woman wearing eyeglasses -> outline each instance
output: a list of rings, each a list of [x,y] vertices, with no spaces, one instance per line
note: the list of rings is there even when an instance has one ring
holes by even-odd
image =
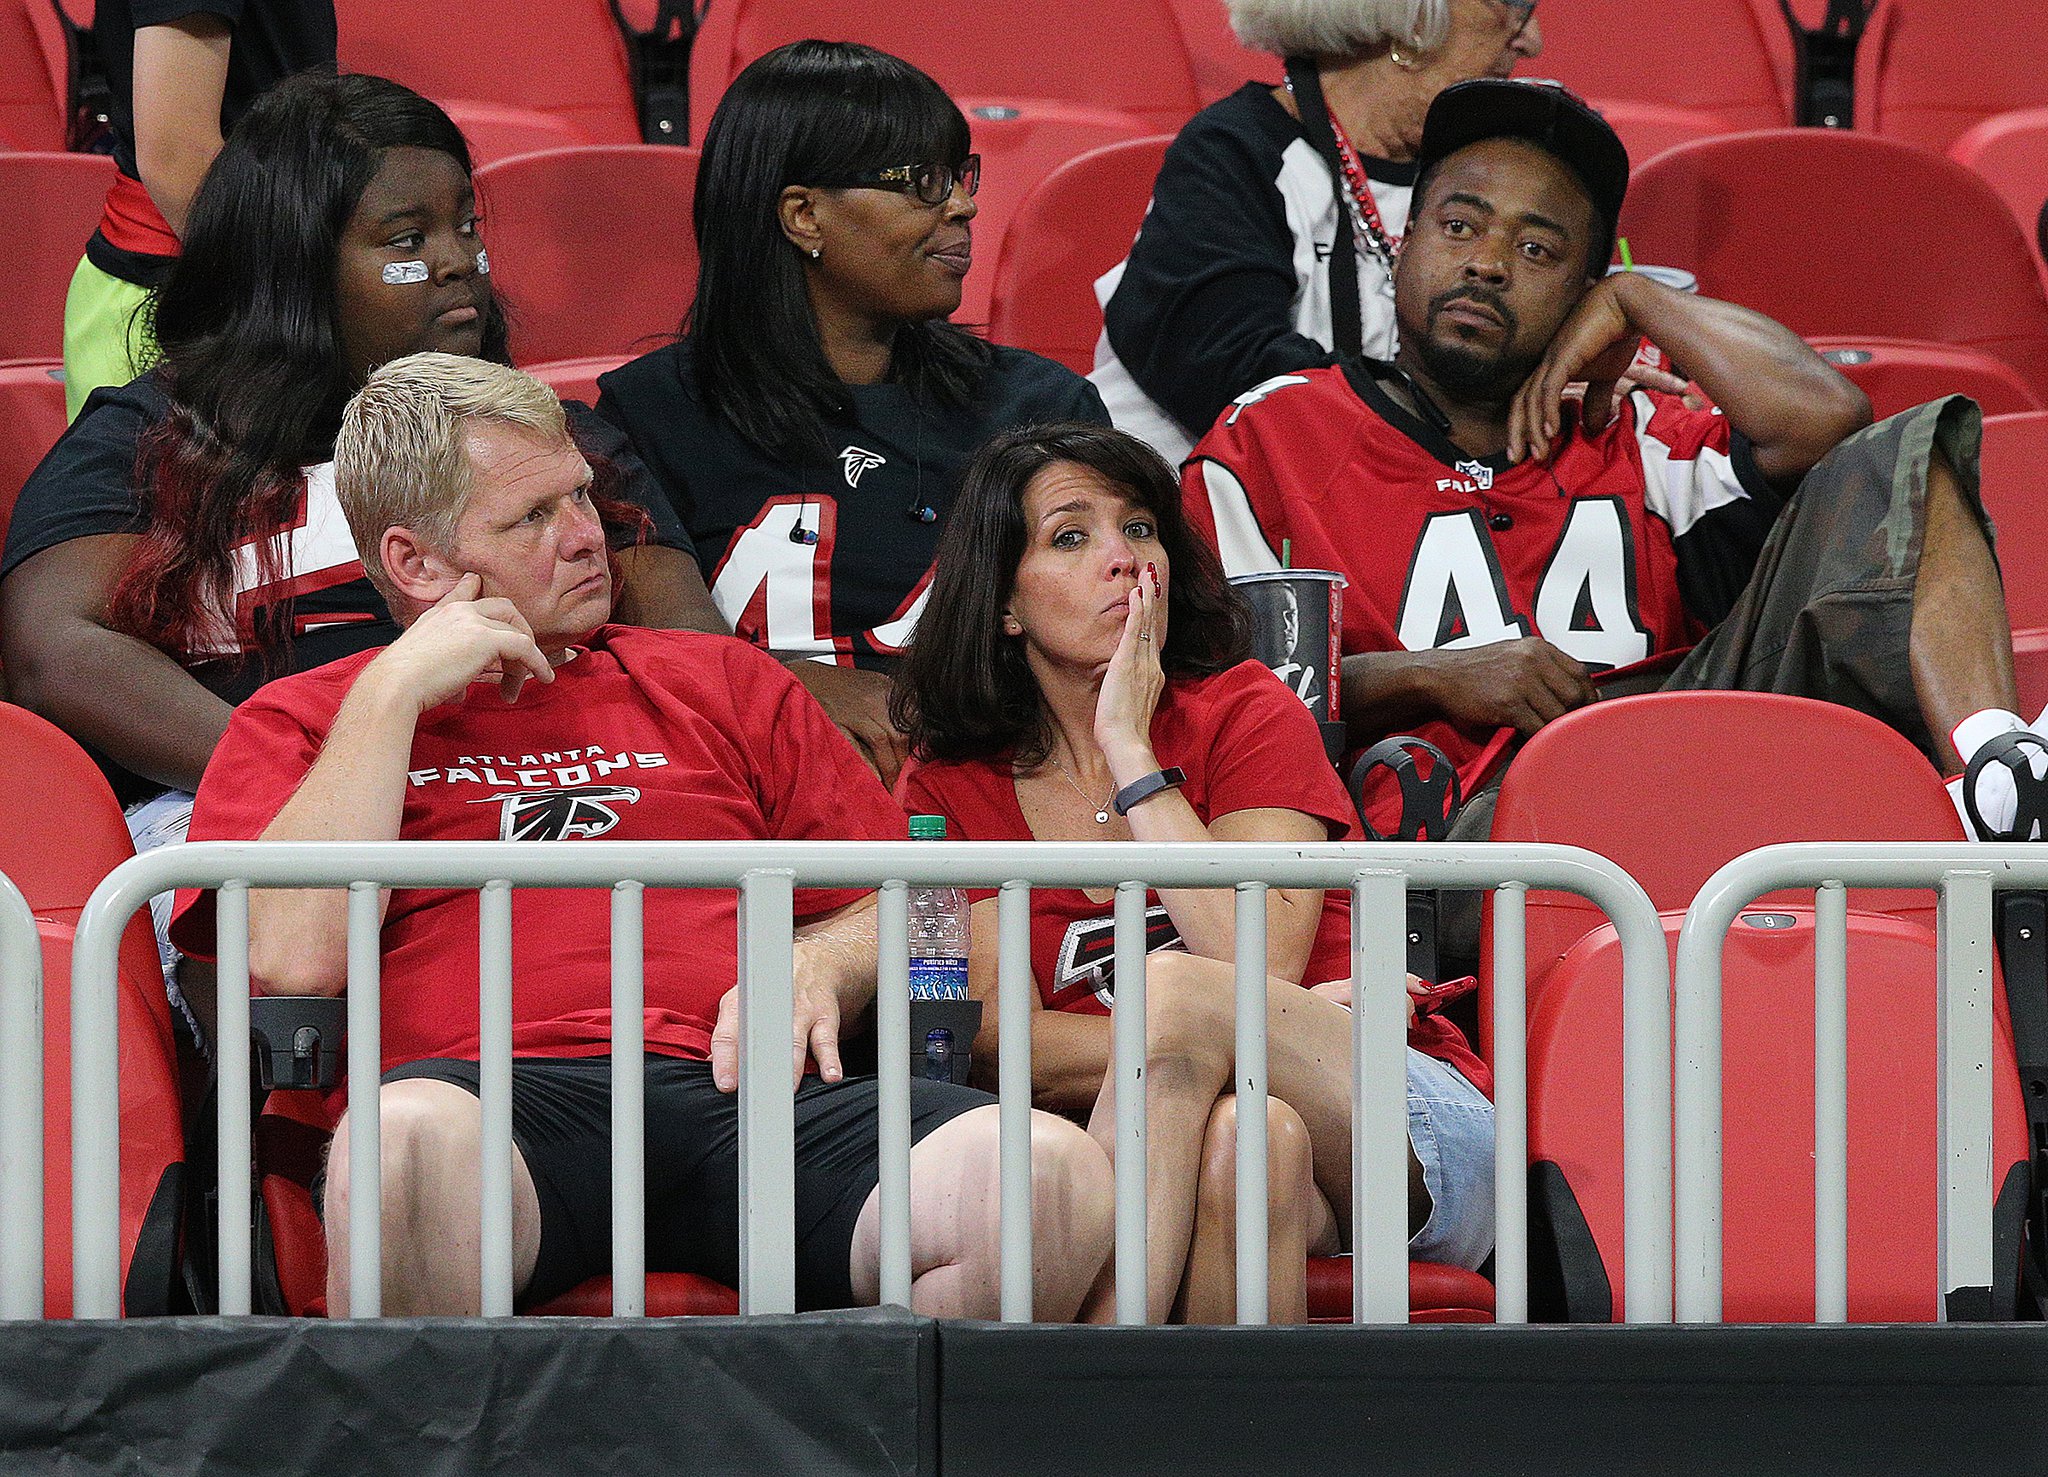
[[[1108,419],[1092,387],[1063,367],[1025,352],[991,346],[949,323],[972,260],[971,229],[979,170],[963,115],[932,79],[899,59],[860,45],[803,40],[772,51],[745,69],[725,93],[708,128],[694,209],[700,257],[697,298],[677,341],[602,377],[599,410],[627,433],[689,530],[716,605],[738,634],[784,659],[890,783],[904,748],[887,715],[888,671],[921,612],[939,527],[967,458],[996,431],[1025,423]]]
[[[1118,428],[1139,436],[1177,465],[1233,399],[1267,379],[1361,352],[1388,359],[1396,351],[1391,269],[1405,225],[1423,119],[1436,94],[1453,83],[1487,75],[1503,76],[1542,49],[1535,0],[1224,0],[1240,40],[1285,62],[1280,86],[1254,81],[1195,116],[1168,150],[1145,222],[1126,262],[1102,279],[1107,347],[1092,376]]]

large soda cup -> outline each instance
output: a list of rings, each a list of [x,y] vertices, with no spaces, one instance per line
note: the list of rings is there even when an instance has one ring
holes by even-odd
[[[1631,267],[1617,265],[1610,266],[1608,275],[1632,271],[1680,292],[1697,295],[1699,289],[1696,275],[1686,269],[1650,264],[1637,264]],[[1633,363],[1654,369],[1668,372],[1672,369],[1668,357],[1645,337],[1640,344]]]
[[[1231,580],[1253,608],[1253,655],[1301,698],[1319,724],[1326,750],[1333,761],[1346,750],[1338,681],[1343,575],[1331,570],[1287,569],[1236,575]]]

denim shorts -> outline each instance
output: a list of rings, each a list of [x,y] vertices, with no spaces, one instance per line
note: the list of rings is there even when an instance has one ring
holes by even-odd
[[[1407,1093],[1410,1139],[1433,1204],[1429,1219],[1408,1244],[1411,1259],[1478,1269],[1492,1252],[1495,1239],[1494,1165],[1495,1161],[1494,1105],[1453,1066],[1410,1047],[1407,1052]]]

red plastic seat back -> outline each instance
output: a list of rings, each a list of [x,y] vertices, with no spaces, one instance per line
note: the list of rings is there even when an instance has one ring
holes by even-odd
[[[1948,150],[1951,157],[1980,176],[2003,198],[2026,236],[2034,236],[2048,197],[2048,107],[2034,107],[1996,115],[1971,128]],[[2048,259],[2040,264],[2048,274]]]
[[[1723,966],[1723,1140],[1724,1318],[1730,1322],[1809,1321],[1814,1315],[1813,910],[1776,904],[1751,909],[1731,928]],[[1852,911],[1849,936],[1848,1135],[1849,1316],[1856,1321],[1928,1321],[1939,1317],[1936,947],[1932,932],[1898,919]],[[1556,1165],[1592,1238],[1592,1248],[1567,1240],[1566,1277],[1582,1285],[1605,1275],[1616,1321],[1625,1316],[1622,1194],[1621,955],[1614,931],[1604,927],[1577,944],[1552,973],[1530,1016],[1529,1147],[1531,1161]],[[2025,1164],[2027,1131],[2011,1037],[2000,994],[1993,1040],[1994,1194]],[[1665,915],[1666,936],[1674,949],[1682,914]]]
[[[720,90],[747,64],[777,46],[809,37],[860,42],[897,56],[926,71],[953,97],[1013,101],[1037,98],[1119,109],[1155,129],[1177,129],[1200,105],[1191,64],[1169,0],[1121,0],[1113,6],[1094,0],[991,0],[953,8],[937,19],[929,7],[902,0],[842,0],[823,10],[811,0],[736,0]]]
[[[1637,259],[1694,271],[1702,292],[1762,311],[1808,338],[1866,335],[1935,341],[1982,349],[2010,363],[2037,393],[2048,395],[2048,300],[2030,248],[2003,202],[1983,181],[1954,161],[1898,141],[1831,129],[1784,129],[1703,140],[1667,151],[1635,173],[1620,223]],[[1900,221],[1915,220],[1926,249],[1900,250]]]
[[[63,381],[60,364],[40,361],[0,366],[0,539],[4,539],[6,527],[23,484],[65,429],[66,421]]]
[[[1201,103],[1205,105],[1228,95],[1249,80],[1262,80],[1278,86],[1284,68],[1281,58],[1243,46],[1232,30],[1224,0],[1173,0],[1173,9],[1190,58]]]
[[[1688,692],[1621,697],[1581,708],[1540,729],[1509,766],[1501,786],[1491,839],[1575,845],[1608,856],[1640,883],[1660,910],[1684,910],[1714,871],[1737,856],[1764,845],[1811,840],[1957,840],[1961,826],[1932,763],[1905,739],[1874,718],[1834,704],[1776,694]],[[1565,894],[1531,892],[1527,917],[1527,946],[1532,981],[1605,917],[1589,903]],[[1857,891],[1853,906],[1931,924],[1934,902],[1927,891]]]
[[[1536,13],[1544,45],[1539,56],[1517,67],[1522,75],[1555,78],[1598,105],[1608,100],[1654,103],[1669,108],[1690,110],[1722,120],[1734,128],[1763,128],[1790,124],[1791,39],[1783,21],[1770,0],[1701,0],[1685,5],[1644,6],[1637,0],[1544,0]]]
[[[0,153],[0,219],[7,222],[9,289],[0,296],[0,361],[25,359],[62,360],[65,298],[86,243],[97,223],[116,168],[107,156],[45,152]]]
[[[1103,147],[1071,161],[1048,175],[1022,204],[1005,237],[991,289],[989,336],[996,342],[1031,349],[1085,374],[1092,366],[1103,323],[1094,285],[1098,278],[1128,256],[1145,214],[1169,138],[1153,137]]]
[[[508,159],[478,170],[476,186],[486,217],[494,286],[512,318],[512,349],[522,366],[601,356],[632,356],[649,351],[675,333],[695,292],[698,261],[691,219],[699,155],[697,150],[652,144],[548,150]]]
[[[134,854],[126,823],[103,775],[79,746],[52,725],[19,707],[0,703],[0,751],[16,781],[13,802],[0,813],[0,870],[19,886],[40,924],[44,955],[45,1247],[46,1313],[68,1317],[71,1309],[71,941],[81,908],[108,872]],[[151,1208],[161,1195],[175,1202],[179,1187],[173,1169],[183,1161],[180,1101],[168,1005],[146,909],[138,912],[121,939],[117,1020],[122,1058],[120,1097],[121,1207],[124,1288],[148,1224],[147,1270],[159,1294],[174,1270],[176,1215],[170,1202],[152,1219]],[[144,1297],[140,1304],[160,1310],[161,1297]]]
[[[1492,1323],[1495,1309],[1495,1290],[1492,1283],[1478,1273],[1460,1267],[1412,1260],[1408,1265],[1410,1323]],[[1351,1322],[1354,1262],[1350,1256],[1311,1257],[1307,1264],[1308,1320],[1317,1323],[1347,1323]]]
[[[2015,631],[2048,628],[2048,410],[1989,418],[1984,423],[1981,488],[1985,505],[1997,527],[1997,538],[2009,616]]]
[[[1986,0],[1882,0],[1859,46],[1856,64],[1857,126],[1941,151],[1980,120],[2002,112],[2048,105],[2048,26],[2037,9]]]
[[[68,64],[61,27],[49,0],[0,0],[0,146],[26,150],[62,150],[67,147]],[[83,237],[73,258],[82,253]]]
[[[1869,336],[1815,339],[1811,345],[1870,398],[1874,416],[1880,419],[1948,394],[1966,394],[1975,400],[1987,416],[2043,409],[2043,400],[2011,364],[1983,350],[1947,344]]]
[[[390,77],[443,104],[461,100],[523,108],[561,120],[576,132],[571,142],[628,144],[640,142],[638,116],[623,38],[605,0],[551,0],[547,4],[460,0],[437,7],[429,21],[417,8],[394,0],[337,0],[338,48],[342,69]]]

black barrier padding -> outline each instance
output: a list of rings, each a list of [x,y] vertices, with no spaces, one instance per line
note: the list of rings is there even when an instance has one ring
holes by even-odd
[[[603,1473],[611,1477],[650,1472],[914,1473],[935,1471],[935,1324],[899,1312],[859,1312],[750,1319],[576,1320],[403,1320],[357,1325],[310,1320],[196,1319],[0,1325],[0,1470],[236,1474],[354,1477],[358,1474]]]
[[[1056,1329],[946,1323],[940,1331],[942,1470],[948,1477],[1025,1473],[1199,1474],[1373,1472],[1405,1474],[1726,1474],[2039,1473],[2048,1458],[2048,1339],[2038,1325],[1817,1328],[1464,1327],[1255,1329]]]

